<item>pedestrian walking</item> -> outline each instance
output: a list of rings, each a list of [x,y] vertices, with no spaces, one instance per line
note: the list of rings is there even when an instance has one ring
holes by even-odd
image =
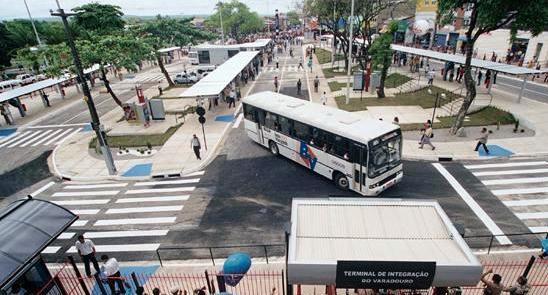
[[[312,60],[313,62],[312,57],[311,55],[308,61],[308,66],[310,70],[311,74],[312,72]]]
[[[523,276],[519,276],[517,280],[517,285],[511,286],[506,288],[505,287],[503,291],[508,292],[512,295],[524,295],[529,293],[531,287],[527,282],[527,278]]]
[[[75,247],[77,250],[84,264],[86,274],[89,278],[91,276],[90,265],[91,261],[96,272],[100,272],[99,264],[95,256],[96,252],[95,246],[91,239],[85,239],[83,235],[79,235],[75,243]]]
[[[488,134],[487,128],[483,127],[480,133],[480,136],[475,139],[479,141],[478,142],[474,150],[474,151],[478,151],[479,147],[482,146],[483,146],[484,150],[485,150],[486,154],[489,154],[489,151],[486,145],[488,138],[489,132]]]
[[[279,58],[280,57],[276,56],[275,61],[276,65],[276,69],[279,69]]]
[[[433,81],[435,76],[435,70],[433,69],[428,72],[428,85],[433,85]]]
[[[319,85],[319,79],[317,75],[314,80],[314,90],[317,94],[318,91]]]
[[[477,86],[480,86],[482,79],[483,74],[481,70],[479,72],[478,70],[477,79]]]
[[[197,134],[193,134],[193,137],[191,141],[191,147],[193,150],[197,159],[200,160],[201,160],[200,153],[201,148],[201,144],[200,141],[196,135]]]
[[[298,79],[297,84],[297,95],[301,95],[301,90],[302,84],[301,79]]]
[[[322,95],[320,97],[320,102],[323,104],[321,105],[326,105],[327,99],[326,92],[324,91]]]
[[[236,93],[234,90],[235,89],[231,89],[231,90],[229,94],[228,108],[230,109],[232,107],[230,106],[235,107]]]
[[[124,282],[124,278],[121,276],[119,264],[117,260],[114,257],[110,258],[106,255],[101,255],[101,259],[103,262],[103,273],[106,275],[108,284],[112,294],[117,294],[115,285],[118,285],[119,293],[124,294],[125,293]]]
[[[491,76],[491,71],[489,70],[486,71],[485,79],[484,83],[486,88],[489,88]]]
[[[430,146],[432,150],[435,150],[435,146],[431,143],[431,137],[432,139],[434,135],[433,130],[431,125],[430,124],[427,128],[422,131],[421,143],[419,149],[423,149],[423,146],[426,144]]]
[[[40,90],[40,94],[47,107],[51,107],[49,99],[49,96],[42,90]]]
[[[493,272],[492,268],[485,273],[481,276],[481,281],[485,284],[485,288],[484,289],[483,294],[488,295],[498,295],[502,294],[504,287],[501,283],[502,277],[498,274],[494,274],[490,282],[488,279],[487,281],[486,276],[492,273],[494,273]]]
[[[161,83],[159,80],[158,84],[158,88],[159,96],[163,95],[163,90],[160,83]]]
[[[303,65],[303,61],[302,57],[299,61],[298,69],[304,69]]]

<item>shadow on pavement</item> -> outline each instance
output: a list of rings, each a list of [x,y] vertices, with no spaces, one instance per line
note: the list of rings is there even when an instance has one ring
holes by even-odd
[[[52,151],[46,151],[33,160],[15,169],[6,172],[0,176],[0,200],[13,194],[42,180],[52,176],[48,168],[47,159],[50,155]]]

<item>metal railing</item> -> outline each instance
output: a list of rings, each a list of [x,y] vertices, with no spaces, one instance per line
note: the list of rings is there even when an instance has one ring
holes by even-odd
[[[495,239],[498,237],[513,237],[515,241],[519,244],[533,248],[541,248],[540,242],[542,236],[544,239],[548,239],[548,231],[544,232],[526,233],[500,234],[502,235],[485,235],[467,236],[463,236],[463,238],[471,248],[487,248],[487,254],[489,254],[494,246]],[[523,238],[518,238],[519,237],[525,237]]]
[[[216,265],[215,259],[224,259],[234,252],[245,250],[251,257],[258,258],[265,258],[267,265],[269,262],[269,258],[276,257],[285,257],[285,244],[282,243],[278,244],[263,244],[241,245],[216,246],[198,247],[189,247],[173,245],[174,246],[161,246],[156,250],[157,258],[162,266],[165,259],[173,260],[200,259],[211,259],[212,265]],[[164,256],[160,254],[164,252]]]

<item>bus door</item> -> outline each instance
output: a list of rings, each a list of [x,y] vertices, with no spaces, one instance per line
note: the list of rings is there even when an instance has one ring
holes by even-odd
[[[352,158],[354,163],[353,168],[354,172],[353,173],[353,189],[357,191],[364,192],[367,190],[366,184],[367,170],[367,148],[364,144],[352,143]]]
[[[256,113],[257,119],[257,132],[258,142],[263,145],[265,144],[264,141],[263,129],[261,128],[264,126],[265,120],[265,112],[260,110],[259,109]]]

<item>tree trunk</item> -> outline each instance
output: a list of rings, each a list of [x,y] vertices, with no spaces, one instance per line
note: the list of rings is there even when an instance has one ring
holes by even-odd
[[[381,70],[381,75],[378,89],[377,94],[378,98],[384,98],[385,96],[384,87],[385,89],[385,80],[387,76],[388,70],[390,64],[390,60],[387,67],[386,62],[385,60],[383,63],[383,66]]]
[[[171,79],[169,75],[169,74],[165,68],[163,61],[160,55],[157,54],[156,57],[158,64],[159,68],[160,66],[161,71],[164,75],[169,86],[171,87],[175,86],[175,85]]]
[[[100,68],[102,77],[101,78],[101,79],[103,82],[107,91],[111,96],[118,106],[122,107],[122,103],[115,93],[113,91],[110,85],[110,83],[107,77],[105,69],[101,66]]]
[[[470,38],[467,38],[466,51],[466,56],[464,68],[465,72],[464,77],[466,89],[466,96],[460,109],[453,123],[451,130],[451,134],[456,134],[457,130],[463,126],[464,120],[467,112],[472,103],[476,96],[476,84],[472,76],[471,61],[473,53],[473,49],[475,41]]]

